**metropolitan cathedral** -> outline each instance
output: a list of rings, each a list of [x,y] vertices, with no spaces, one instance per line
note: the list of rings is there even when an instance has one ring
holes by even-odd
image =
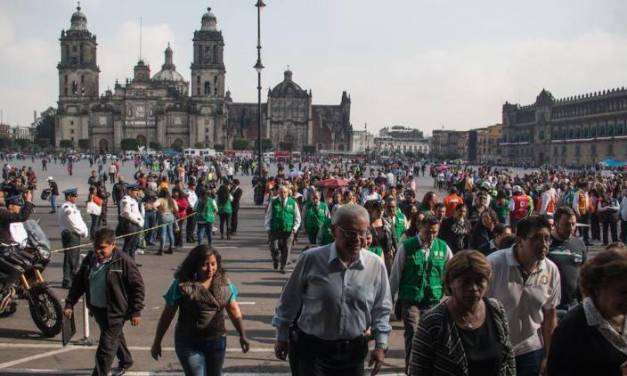
[[[164,50],[164,62],[160,70],[152,76],[150,66],[140,59],[133,69],[133,77],[122,83],[116,81],[113,89],[100,94],[96,36],[87,29],[87,20],[79,5],[71,18],[71,28],[60,33],[61,59],[57,67],[59,74],[59,91],[58,110],[55,122],[56,146],[61,146],[61,141],[71,142],[74,146],[99,152],[120,152],[123,139],[136,139],[140,145],[159,145],[164,148],[207,147],[222,146],[229,149],[235,139],[249,139],[252,146],[257,137],[257,103],[233,103],[230,91],[225,92],[224,39],[221,31],[217,29],[217,20],[210,8],[202,17],[200,30],[195,31],[193,37],[193,61],[191,65],[191,86],[176,69],[170,44]],[[266,103],[262,103],[262,138],[269,139],[276,149],[300,150],[307,145],[309,150],[326,151],[349,151],[351,147],[350,97],[343,91],[339,105],[312,105],[312,92],[302,89],[292,78],[293,73],[288,69],[284,74],[284,80],[269,90]]]

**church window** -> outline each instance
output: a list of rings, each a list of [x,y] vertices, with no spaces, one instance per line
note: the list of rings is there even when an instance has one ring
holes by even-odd
[[[73,45],[72,48],[72,52],[76,52],[77,50],[77,49],[76,45]]]
[[[74,134],[74,129],[71,129],[70,132],[70,134]]]
[[[67,84],[68,82],[68,76],[66,75],[64,75],[64,83]]]
[[[72,82],[72,94],[74,95],[78,94],[78,86],[76,81],[74,79]]]
[[[204,95],[211,95],[210,81],[205,81],[204,86]]]
[[[84,75],[81,75],[81,84],[84,84]]]
[[[215,64],[219,63],[218,59],[218,55],[219,51],[218,52],[218,47],[216,44],[213,49],[213,61]]]
[[[64,95],[67,96],[68,96],[68,89],[67,85],[64,89]]]

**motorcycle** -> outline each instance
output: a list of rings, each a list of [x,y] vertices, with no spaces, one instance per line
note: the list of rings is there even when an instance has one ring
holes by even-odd
[[[53,337],[62,331],[63,315],[63,308],[60,301],[45,280],[42,273],[51,259],[50,244],[44,232],[36,221],[30,220],[23,222],[11,224],[11,233],[15,242],[8,244],[0,244],[0,317],[8,317],[17,311],[17,304],[15,300],[19,297],[26,297],[28,301],[30,314],[35,324],[45,337]]]

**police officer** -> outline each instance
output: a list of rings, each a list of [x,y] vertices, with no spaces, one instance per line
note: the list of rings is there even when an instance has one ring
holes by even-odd
[[[17,195],[11,196],[6,199],[7,209],[0,209],[0,242],[5,243],[9,243],[13,240],[10,231],[10,224],[16,222],[22,222],[27,220],[32,212],[34,206],[32,203],[32,195],[30,191],[27,191],[24,195],[24,201],[22,204],[22,195]],[[4,192],[1,192],[0,205],[4,199]]]
[[[65,248],[79,246],[81,237],[88,238],[88,228],[81,215],[80,210],[75,206],[78,198],[78,188],[73,188],[63,191],[66,201],[62,204],[58,214],[59,225],[62,231],[61,233],[62,247]],[[63,278],[62,287],[69,289],[76,273],[79,267],[79,262],[80,248],[75,248],[64,252],[63,273]]]
[[[143,207],[140,208],[138,200],[139,193],[141,189],[138,184],[132,184],[127,186],[127,193],[122,199],[120,203],[120,218],[119,220],[124,222],[123,229],[123,234],[132,234],[134,235],[126,236],[124,239],[123,251],[135,261],[135,252],[138,247],[139,238],[140,234],[133,234],[141,230],[144,225],[144,218]]]

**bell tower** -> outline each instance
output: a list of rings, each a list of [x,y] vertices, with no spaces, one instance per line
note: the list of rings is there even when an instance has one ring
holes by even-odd
[[[71,26],[69,30],[61,32],[60,42],[61,52],[61,60],[57,66],[59,74],[59,95],[60,101],[67,100],[71,100],[77,97],[98,97],[99,93],[99,76],[100,70],[97,64],[97,49],[96,36],[89,32],[87,28],[87,20],[85,14],[81,12],[80,2],[71,18]]]
[[[225,68],[223,59],[224,41],[221,31],[217,30],[217,20],[215,15],[211,12],[211,8],[208,8],[207,13],[204,14],[201,21],[201,29],[194,32],[193,45],[194,56],[191,66],[192,92],[192,97],[215,98],[223,98],[225,91],[224,79],[225,77]]]
[[[80,2],[78,4],[76,10],[72,15],[70,29],[61,31],[60,37],[61,59],[57,66],[59,77],[59,95],[57,116],[55,120],[55,142],[58,147],[62,141],[69,142],[75,147],[87,143],[91,145],[90,136],[90,118],[89,113],[90,105],[97,102],[99,98],[99,76],[100,70],[97,64],[97,46],[96,37],[87,28],[87,20],[85,14],[81,12]]]
[[[193,60],[191,66],[191,100],[193,104],[195,115],[191,125],[189,145],[201,144],[207,147],[213,147],[217,145],[229,146],[230,142],[226,128],[225,81],[225,69],[223,56],[224,46],[224,40],[221,31],[217,29],[217,19],[209,7],[202,17],[200,30],[194,31],[193,44]]]

